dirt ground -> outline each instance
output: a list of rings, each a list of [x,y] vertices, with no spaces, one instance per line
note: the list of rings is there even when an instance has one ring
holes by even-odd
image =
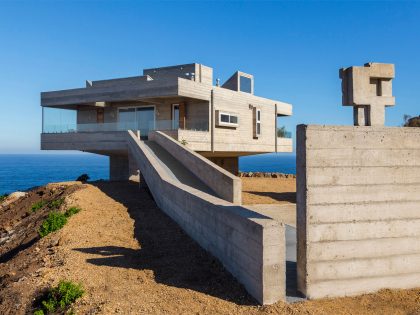
[[[296,178],[270,178],[248,177],[242,177],[242,198],[243,204],[281,204],[296,203]]]
[[[84,210],[72,217],[63,229],[37,241],[11,258],[5,259],[0,265],[0,314],[23,314],[31,311],[30,300],[20,298],[19,302],[8,294],[13,289],[17,297],[24,292],[28,296],[49,285],[55,284],[63,279],[81,282],[87,294],[75,304],[76,314],[286,314],[420,314],[420,290],[384,290],[378,293],[355,297],[304,302],[289,305],[281,302],[265,307],[259,306],[221,265],[193,241],[169,218],[157,208],[147,189],[139,190],[136,184],[125,182],[99,182],[88,185],[81,185],[65,198],[68,205],[77,205]],[[20,268],[26,275],[5,283],[14,268]],[[21,261],[40,261],[41,269],[33,271],[38,265],[29,270]]]

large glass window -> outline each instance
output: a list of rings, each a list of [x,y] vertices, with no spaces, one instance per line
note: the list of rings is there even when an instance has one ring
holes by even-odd
[[[53,108],[47,107],[43,107],[42,110],[43,117],[42,122],[43,122],[42,131],[44,133],[52,133],[73,132],[77,132],[77,111],[70,109]]]
[[[243,76],[240,76],[240,91],[248,93],[252,93],[252,82],[251,78]]]
[[[140,130],[140,134],[143,136],[147,136],[149,131],[155,129],[155,120],[154,107],[144,106],[146,107],[141,107],[119,108],[119,119],[118,121],[120,130],[126,130],[131,129],[136,130]]]

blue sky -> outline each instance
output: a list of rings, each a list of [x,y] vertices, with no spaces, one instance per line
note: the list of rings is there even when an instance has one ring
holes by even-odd
[[[283,120],[284,124],[294,132],[297,124],[303,123],[352,125],[352,110],[341,106],[341,93],[338,72],[339,67],[363,64],[368,61],[396,63],[396,76],[394,87],[397,105],[387,109],[387,126],[401,125],[403,114],[420,115],[420,2],[278,2],[200,2],[196,1],[184,2],[76,1],[0,2],[0,153],[33,153],[39,151],[39,136],[41,129],[40,91],[82,87],[86,79],[92,80],[139,75],[144,68],[195,62],[214,67],[214,77],[224,81],[237,69],[255,75],[255,94],[294,104],[294,116]]]

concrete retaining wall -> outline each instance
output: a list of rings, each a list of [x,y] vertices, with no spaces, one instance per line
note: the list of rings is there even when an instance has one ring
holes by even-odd
[[[298,289],[310,298],[316,298],[351,295],[372,292],[382,288],[407,288],[420,287],[420,128],[317,126],[299,125],[297,131],[297,169]]]
[[[270,304],[285,298],[285,245],[284,226],[277,222],[243,207],[235,205],[175,181],[169,176],[156,158],[149,152],[144,143],[135,137],[133,133],[129,132],[128,146],[136,161],[158,206],[184,229],[184,231],[208,251],[220,260],[227,270],[232,273],[254,298],[264,304]]]
[[[149,132],[149,140],[154,141],[164,148],[169,152],[182,164],[217,194],[221,198],[227,201],[237,204],[241,204],[242,189],[241,188],[241,179],[197,153],[189,149],[161,131]]]

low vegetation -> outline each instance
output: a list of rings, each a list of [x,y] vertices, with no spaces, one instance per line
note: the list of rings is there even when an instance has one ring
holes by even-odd
[[[54,210],[58,210],[64,202],[64,198],[59,198],[49,202],[45,200],[41,200],[32,204],[31,208],[29,212],[34,213],[46,206],[51,209]]]
[[[76,214],[81,211],[81,209],[77,207],[70,207],[70,208],[66,210],[65,214],[64,214],[67,218],[75,214]]]
[[[56,199],[52,201],[48,204],[48,207],[51,209],[59,209],[64,202],[64,198],[59,198],[57,199]]]
[[[76,214],[81,211],[81,209],[77,207],[71,207],[64,212],[66,213],[62,213],[57,211],[53,211],[48,214],[48,216],[43,222],[38,232],[39,232],[40,237],[44,237],[51,233],[56,231],[60,229],[67,223],[67,219],[73,215]]]
[[[0,203],[4,201],[8,196],[7,194],[2,194],[4,195],[0,195]]]
[[[58,212],[54,211],[49,213],[47,218],[43,221],[39,230],[39,233],[40,237],[44,237],[51,233],[56,231],[62,228],[67,222],[67,218],[65,214]]]
[[[30,212],[35,212],[42,208],[46,205],[48,204],[48,202],[44,200],[41,200],[37,202],[33,204],[32,204]]]
[[[76,284],[70,281],[60,281],[59,285],[52,288],[45,292],[42,297],[38,299],[37,303],[38,309],[34,313],[34,315],[41,315],[55,313],[65,313],[74,302],[79,298],[83,296],[84,292],[83,288],[80,284]]]
[[[281,126],[283,127],[278,127],[277,130],[277,137],[286,138],[290,138],[291,136],[290,132],[287,131],[285,126]]]
[[[88,174],[83,174],[79,176],[76,180],[76,181],[87,182],[90,178]]]
[[[404,122],[403,126],[406,127],[420,127],[420,116],[416,117],[412,117],[408,115],[404,115]]]

